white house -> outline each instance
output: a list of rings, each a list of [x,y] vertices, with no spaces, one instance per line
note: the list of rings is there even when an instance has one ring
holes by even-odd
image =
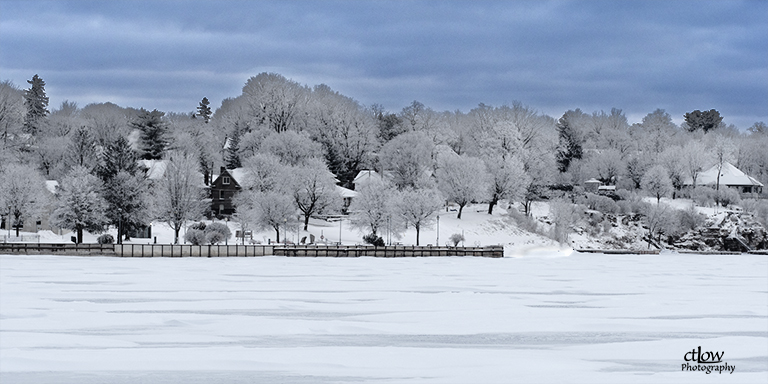
[[[736,189],[741,193],[762,193],[764,185],[754,178],[746,174],[728,162],[725,161],[719,175],[719,181],[720,185]],[[718,181],[718,173],[717,164],[711,168],[699,174],[696,181],[696,186],[704,185],[715,188]],[[690,187],[693,186],[692,180],[689,176],[682,185]]]

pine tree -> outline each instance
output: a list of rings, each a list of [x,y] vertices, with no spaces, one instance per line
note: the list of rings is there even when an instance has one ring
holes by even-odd
[[[197,112],[197,116],[199,116],[203,118],[205,123],[208,123],[212,114],[212,111],[209,105],[210,104],[207,98],[208,97],[204,97],[197,108],[198,114]]]
[[[115,176],[118,172],[125,172],[131,175],[135,175],[138,170],[138,165],[137,163],[138,157],[136,153],[131,147],[127,139],[121,136],[114,142],[108,145],[102,155],[101,161],[96,171],[99,177],[106,183]]]
[[[24,131],[34,135],[40,130],[40,125],[49,112],[47,108],[49,100],[45,93],[45,83],[36,73],[32,79],[27,81],[31,86],[30,89],[24,91],[24,102],[27,112],[24,121]]]
[[[163,119],[164,113],[157,110],[156,109],[150,112],[142,108],[139,113],[135,121],[130,124],[141,131],[140,137],[141,147],[141,158],[151,160],[153,159],[158,160],[162,158],[162,156],[168,145],[168,141],[166,137],[168,128],[167,124]]]
[[[240,146],[240,133],[236,126],[231,136],[227,141],[227,146],[225,149],[225,166],[229,169],[233,169],[242,167],[239,151],[240,151],[239,144]]]
[[[583,155],[583,151],[582,144],[583,140],[580,134],[574,124],[576,119],[582,115],[582,111],[578,110],[566,112],[559,120],[556,126],[559,138],[558,150],[556,156],[559,172],[565,172],[569,169],[571,162],[575,159],[581,159]]]

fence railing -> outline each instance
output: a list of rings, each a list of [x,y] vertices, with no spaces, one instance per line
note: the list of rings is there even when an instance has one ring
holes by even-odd
[[[305,246],[298,245],[294,246],[275,246],[274,255],[278,256],[301,257],[359,257],[363,256],[378,257],[425,257],[448,256],[469,256],[498,258],[503,257],[503,246],[473,247],[443,247],[421,246],[388,246],[380,247],[360,245],[352,246]]]
[[[0,243],[0,252],[11,253],[36,254],[59,254],[82,255],[115,255],[113,244],[82,244],[60,243]]]
[[[19,242],[30,241],[39,242],[40,236],[41,235],[24,235],[16,236],[0,235],[0,241],[5,242]]]
[[[269,256],[273,254],[274,245],[181,245],[159,244],[114,244],[114,255],[122,257],[242,257]]]
[[[468,256],[501,258],[503,254],[503,246],[473,247],[392,246],[381,247],[367,246],[318,246],[242,245],[181,245],[159,244],[78,244],[0,243],[0,253],[37,254],[100,255],[123,257],[246,257],[267,256],[318,257],[423,257],[446,256]]]

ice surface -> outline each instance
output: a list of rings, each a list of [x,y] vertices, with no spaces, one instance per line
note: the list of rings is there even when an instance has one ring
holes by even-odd
[[[132,259],[96,257],[0,255],[0,381],[4,383],[376,383],[459,383],[564,382],[601,383],[768,382],[768,257],[755,255],[727,256],[666,254],[657,256],[583,254],[551,251],[524,252],[513,258],[494,259],[472,258],[236,258]],[[680,372],[684,354],[699,346],[704,350],[725,351],[724,360],[737,369],[730,377],[699,372]]]

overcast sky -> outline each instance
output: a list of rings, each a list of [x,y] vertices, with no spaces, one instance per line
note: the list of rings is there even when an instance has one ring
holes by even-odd
[[[756,121],[768,122],[768,1],[485,1],[263,1],[57,1],[49,2],[0,0],[0,80],[10,80],[24,89],[34,73],[44,78],[52,109],[66,99],[82,105],[109,101],[119,105],[179,112],[193,111],[204,95],[218,108],[222,99],[239,95],[247,79],[262,72],[276,72],[309,86],[323,83],[367,106],[376,103],[395,113],[416,99],[432,109],[468,111],[482,103],[496,106],[516,100],[557,118],[574,107],[589,112],[622,108],[633,123],[657,108],[665,109],[680,124],[684,112],[716,108],[727,122],[745,129]]]

